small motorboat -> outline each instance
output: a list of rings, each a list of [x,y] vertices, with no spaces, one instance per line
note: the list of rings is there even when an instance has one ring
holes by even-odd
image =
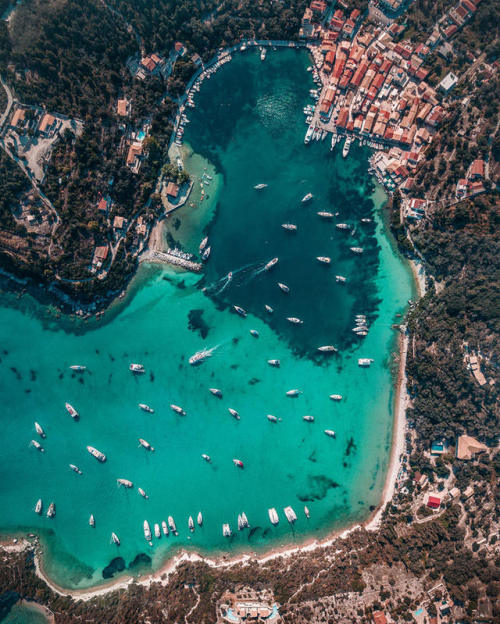
[[[169,534],[169,530],[167,524],[165,520],[163,520],[161,524],[163,533],[166,536],[170,535]]]
[[[35,513],[39,514],[40,515],[42,513],[43,505],[42,499],[38,499],[38,500],[35,507]]]
[[[290,289],[286,284],[278,282],[278,286],[282,292],[287,293],[291,292],[290,291]]]
[[[138,492],[143,498],[148,499],[149,497],[143,489],[139,487],[138,490]]]
[[[141,438],[139,438],[139,442],[140,446],[141,446],[147,450],[152,452],[154,451],[154,447],[153,447],[145,440]]]
[[[238,459],[234,458],[232,460],[235,466],[240,468],[244,468],[244,465],[242,461]]]
[[[223,398],[223,394],[221,390],[216,388],[209,388],[210,393],[216,397],[221,399]]]
[[[265,307],[264,305],[266,312],[269,312],[267,313],[272,314],[274,311],[274,309],[270,306],[266,304],[265,303]]]
[[[305,415],[303,418],[304,421],[309,422],[314,422],[314,417],[311,415]]]
[[[269,414],[268,413],[267,418],[268,420],[273,423],[277,423],[278,421],[277,417],[273,415]]]
[[[157,539],[161,538],[161,534],[160,525],[157,523],[155,523],[154,526],[154,530],[155,536]]]
[[[237,420],[240,420],[240,416],[238,412],[232,408],[228,408],[229,413]]]
[[[228,523],[224,523],[222,528],[222,532],[224,537],[230,537],[232,534],[232,532],[229,524]]]
[[[269,518],[272,524],[275,526],[279,523],[279,518],[277,512],[275,508],[269,508],[268,511]]]
[[[174,404],[170,404],[170,408],[176,413],[182,416],[185,416],[186,414],[185,410],[183,409],[179,406]]]
[[[287,390],[286,395],[287,397],[296,398],[303,392],[298,389],[292,389],[288,391]]]
[[[308,193],[301,199],[302,203],[305,203],[309,201],[313,198],[313,194],[312,193]]]
[[[319,256],[315,258],[317,259],[317,261],[325,265],[330,265],[331,261],[331,257]]]
[[[95,519],[92,513],[89,518],[89,526],[93,528],[95,528]]]
[[[42,446],[39,442],[35,440],[31,440],[31,442],[30,444],[39,451],[43,453],[44,452],[44,448]]]
[[[297,231],[297,225],[289,223],[285,223],[281,225],[282,228],[288,231]]]
[[[328,397],[332,400],[337,401],[341,401],[343,397],[339,394],[332,394]]]
[[[195,528],[195,525],[192,516],[189,516],[188,523],[188,525],[190,532],[194,532]]]
[[[41,438],[46,438],[46,435],[43,429],[39,424],[40,423],[36,422],[34,424],[37,434],[40,435]]]
[[[339,350],[337,348],[332,345],[325,345],[318,347],[318,349],[317,350],[323,353],[331,353],[336,352]]]
[[[278,359],[271,359],[267,361],[270,366],[279,368],[280,366],[280,360]]]
[[[132,363],[129,365],[129,369],[132,373],[137,374],[141,374],[145,373],[145,367],[141,364],[136,363]]]
[[[233,304],[233,308],[235,312],[244,318],[247,316],[247,312],[242,308],[240,306],[234,305]]]
[[[197,516],[197,524],[201,527],[203,524],[203,516],[201,511],[200,511]]]
[[[86,370],[86,366],[80,365],[72,365],[69,367],[72,371],[77,372],[83,372]]]
[[[118,486],[122,486],[126,488],[132,488],[133,486],[133,482],[129,480],[122,478],[118,478],[117,481]]]
[[[250,333],[254,338],[258,338],[259,337],[259,333],[258,331],[254,329],[250,329]]]
[[[54,502],[51,502],[48,508],[46,515],[48,518],[52,518],[55,517],[56,513],[56,509],[55,504]]]
[[[70,469],[77,473],[77,474],[82,475],[82,471],[77,466],[73,464],[69,464]]]
[[[304,513],[307,519],[311,518],[310,517],[310,512],[308,507],[306,506],[304,506]]]
[[[327,429],[323,431],[328,437],[335,438],[336,435],[334,431],[332,430]]]
[[[202,458],[207,462],[210,463],[211,461],[211,460],[210,456],[206,454],[202,454]]]
[[[264,267],[265,270],[268,270],[275,266],[278,262],[279,259],[280,258],[276,257],[274,258],[268,262],[266,264]]]
[[[154,413],[154,409],[149,406],[148,405],[143,403],[139,403],[138,406],[140,409],[148,413]]]
[[[65,407],[68,412],[73,419],[76,420],[79,418],[79,415],[76,409],[70,404],[66,402],[65,405]]]
[[[286,320],[293,324],[299,325],[303,324],[303,320],[300,319],[296,317],[286,317]]]

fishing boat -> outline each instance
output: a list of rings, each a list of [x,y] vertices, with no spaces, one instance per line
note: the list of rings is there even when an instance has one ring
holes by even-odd
[[[336,352],[339,350],[334,346],[332,345],[324,345],[319,347],[318,346],[318,351],[325,353],[329,353]]]
[[[168,516],[168,526],[174,535],[177,535],[177,531],[175,522],[172,516]]]
[[[139,438],[139,444],[144,448],[147,450],[152,451],[154,451],[154,447],[151,446],[146,440]]]
[[[182,416],[185,416],[186,414],[185,410],[183,409],[179,406],[174,404],[170,404],[170,408],[176,413]]]
[[[346,277],[340,275],[336,275],[335,278],[337,283],[346,283],[347,280]]]
[[[132,373],[137,374],[141,374],[145,373],[145,369],[143,365],[141,364],[136,363],[132,363],[129,365],[129,369]]]
[[[83,372],[86,370],[86,366],[80,365],[72,365],[69,367],[72,371],[77,372]]]
[[[151,532],[149,524],[147,520],[144,520],[143,526],[144,534],[146,541],[150,542],[152,538]]]
[[[79,417],[79,415],[76,409],[70,404],[66,402],[65,405],[65,407],[68,412],[73,419],[77,420]]]
[[[327,429],[323,431],[328,437],[335,438],[336,433],[332,430]]]
[[[41,452],[44,452],[44,448],[42,446],[39,442],[35,440],[31,440],[31,445],[35,448]]]
[[[278,359],[270,359],[269,361],[268,359],[268,364],[273,367],[280,367],[280,360]]]
[[[154,409],[149,406],[148,405],[143,403],[139,403],[138,406],[140,409],[148,413],[154,413]]]
[[[222,527],[222,533],[224,537],[230,537],[232,534],[232,532],[229,524],[228,523],[224,523]]]
[[[294,398],[299,396],[302,392],[298,389],[292,389],[286,392],[286,396],[289,397]]]
[[[199,351],[198,351],[189,358],[189,363],[193,366],[199,365],[206,359],[211,356],[217,347],[213,347],[209,349],[205,348]]]
[[[358,361],[358,366],[363,367],[369,367],[374,360],[370,358],[359,358]]]
[[[290,289],[286,284],[282,283],[281,283],[277,282],[278,286],[284,293],[289,293],[290,291]]]
[[[315,258],[317,259],[317,261],[323,264],[328,265],[331,263],[331,257],[319,256]]]
[[[169,530],[167,524],[165,520],[163,520],[161,524],[162,530],[164,535],[167,536],[169,535]]]
[[[242,308],[240,306],[234,305],[233,304],[233,308],[235,312],[244,318],[247,316],[247,312]]]
[[[138,492],[143,498],[148,499],[149,497],[143,489],[139,487],[138,490]]]
[[[240,420],[240,416],[238,412],[232,408],[228,408],[229,413],[237,420]]]
[[[305,415],[304,417],[303,415],[303,420],[307,422],[314,422],[314,417],[311,415]]]
[[[223,398],[223,394],[221,390],[216,388],[209,388],[210,393],[216,397],[221,399]]]
[[[45,438],[46,436],[46,435],[43,429],[39,424],[40,423],[36,422],[34,424],[36,432],[40,435],[41,438]]]
[[[100,462],[105,462],[106,460],[106,456],[101,452],[95,448],[91,446],[87,446],[87,451]]]
[[[48,508],[46,515],[48,518],[52,518],[55,517],[56,513],[56,509],[55,504],[54,502],[51,502]]]
[[[202,255],[202,259],[203,261],[207,261],[210,255],[211,251],[211,247],[209,245],[204,251]]]
[[[257,338],[259,337],[259,333],[258,331],[254,329],[250,329],[250,333],[253,337]]]
[[[93,528],[95,528],[95,519],[92,513],[89,518],[89,526]]]
[[[265,303],[265,307],[264,305],[266,312],[269,312],[267,313],[272,314],[274,311],[274,309],[270,306],[266,304]]]
[[[112,532],[111,535],[111,541],[118,546],[120,545],[120,541],[116,533]]]
[[[362,254],[364,250],[363,248],[359,247],[350,247],[350,249],[353,253],[358,254]]]
[[[194,532],[195,528],[195,525],[192,516],[189,516],[188,521],[188,525],[190,532]]]
[[[304,506],[304,513],[307,519],[311,518],[310,517],[310,512],[308,507],[306,506]]]
[[[133,486],[133,482],[129,480],[121,478],[118,478],[117,481],[118,486],[122,486],[126,488],[132,488]]]
[[[157,523],[155,523],[154,526],[154,532],[155,536],[157,539],[161,538],[161,534],[160,525]]]
[[[232,459],[233,463],[236,467],[243,468],[244,468],[244,465],[242,461],[238,459],[234,458]]]
[[[77,466],[73,464],[69,464],[70,469],[77,473],[78,474],[82,475],[82,472]]]
[[[316,214],[320,217],[324,219],[332,219],[334,218],[334,214],[330,212],[324,211],[320,211]]]
[[[211,460],[210,456],[206,454],[202,454],[202,458],[207,462],[210,463],[211,461]]]
[[[289,223],[285,223],[281,225],[282,228],[288,231],[297,231],[297,225]]]
[[[203,524],[203,516],[201,511],[200,511],[197,516],[197,524],[201,527]]]
[[[292,507],[288,506],[284,508],[284,512],[287,519],[290,524],[292,524],[297,521],[297,517]]]
[[[278,421],[277,417],[273,415],[269,414],[268,413],[267,418],[268,420],[273,423],[277,423]]]
[[[206,247],[208,242],[208,237],[205,237],[201,242],[199,246],[199,253],[202,253]]]
[[[337,223],[335,227],[338,229],[343,230],[350,230],[351,228],[352,227],[348,224],[344,223]]]
[[[42,512],[43,506],[43,504],[41,497],[37,502],[35,508],[35,513],[39,514],[39,516]]]
[[[268,185],[264,183],[260,183],[256,185],[255,184],[254,189],[259,190],[261,190],[267,187]]]
[[[302,320],[296,317],[286,317],[286,320],[293,324],[301,325],[303,322]]]
[[[341,401],[343,397],[339,394],[332,394],[328,397],[332,400],[335,401]]]
[[[279,518],[277,512],[275,508],[269,508],[268,511],[269,518],[272,524],[276,526],[279,522]]]
[[[264,267],[265,270],[269,270],[273,267],[278,263],[279,259],[280,258],[276,257],[274,258],[268,262],[266,264]]]

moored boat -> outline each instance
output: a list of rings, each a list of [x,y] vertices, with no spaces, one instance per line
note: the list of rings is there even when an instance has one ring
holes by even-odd
[[[172,516],[168,516],[168,526],[174,535],[177,535],[177,531],[175,522]]]
[[[286,284],[278,282],[278,287],[285,293],[289,293],[290,291],[290,289]]]
[[[284,508],[284,512],[287,519],[290,524],[293,524],[297,519],[297,517],[292,507],[288,506]]]
[[[331,262],[331,258],[329,257],[321,256],[317,256],[316,258],[318,262],[323,263],[321,264],[329,265]]]
[[[272,314],[274,311],[272,307],[266,304],[265,303],[265,307],[264,305],[266,311],[270,314]]]
[[[46,435],[43,429],[39,424],[40,423],[36,422],[34,424],[37,434],[40,435],[41,438],[45,438],[46,436]]]
[[[41,497],[37,502],[35,508],[35,513],[39,514],[39,516],[42,512],[43,506],[43,504]]]
[[[313,194],[312,193],[308,193],[301,199],[302,203],[308,202],[309,201],[313,198]]]
[[[116,533],[112,532],[111,535],[111,541],[118,546],[120,545],[120,541]]]
[[[79,415],[77,411],[72,405],[67,402],[65,403],[65,407],[68,412],[73,419],[77,420],[79,417]]]
[[[132,373],[137,374],[141,374],[145,373],[145,367],[141,364],[136,363],[132,363],[129,365],[129,369]]]
[[[149,406],[148,405],[143,403],[139,403],[138,406],[140,409],[148,413],[154,413],[154,409]]]
[[[200,511],[197,516],[197,524],[201,527],[203,524],[203,516],[201,511]]]
[[[280,366],[280,360],[278,359],[271,359],[267,361],[270,366],[279,368]]]
[[[87,446],[87,451],[100,462],[105,462],[106,460],[106,455],[101,452],[95,448],[91,446]]]
[[[294,398],[299,396],[302,392],[298,389],[292,389],[286,392],[286,396],[289,397]]]
[[[359,358],[358,361],[358,366],[363,367],[369,367],[374,360],[370,358]]]
[[[82,475],[82,471],[77,466],[73,464],[69,464],[70,469],[77,473],[78,474]]]
[[[232,408],[228,408],[229,413],[237,420],[240,420],[240,416],[238,412]]]
[[[153,447],[145,440],[141,438],[139,438],[139,444],[144,448],[147,450],[152,451],[154,451],[154,447]]]
[[[316,213],[319,214],[317,215],[324,219],[333,219],[334,215],[333,213],[326,211],[320,211]]]
[[[304,417],[303,415],[303,420],[307,422],[314,422],[314,417],[311,415],[305,415]]]
[[[337,401],[341,401],[343,397],[339,394],[332,394],[328,397],[332,400]]]
[[[232,534],[232,532],[229,524],[228,523],[224,523],[222,527],[222,532],[224,537],[230,537]]]
[[[286,317],[286,320],[293,324],[295,324],[299,325],[303,324],[303,320],[300,319],[296,317]]]
[[[335,438],[336,433],[332,430],[327,429],[323,431],[328,437]]]
[[[146,541],[150,542],[152,538],[150,527],[150,526],[147,520],[144,520],[143,526],[144,536],[146,540]]]
[[[279,518],[277,512],[275,508],[269,508],[268,511],[269,518],[272,524],[276,526],[279,522]]]
[[[77,372],[83,372],[86,370],[86,366],[80,365],[72,365],[69,367],[72,371]]]
[[[117,480],[117,484],[126,488],[132,488],[133,486],[133,482],[129,480],[121,478],[118,478]]]
[[[48,508],[46,515],[48,518],[52,518],[55,517],[56,513],[56,509],[55,504],[54,502],[51,502]]]
[[[232,460],[235,466],[240,468],[244,468],[244,465],[242,461],[238,459],[234,458]]]
[[[358,255],[363,253],[364,251],[364,249],[360,247],[350,247],[350,249],[353,253],[358,254]]]
[[[222,399],[223,395],[221,390],[216,388],[209,388],[210,393],[216,397]]]
[[[318,346],[317,350],[323,353],[330,353],[337,352],[338,350],[335,346],[331,345],[324,345],[319,347]]]
[[[211,461],[211,460],[210,456],[206,454],[202,454],[202,458],[207,462],[210,463]]]
[[[44,452],[44,448],[42,446],[39,442],[35,440],[31,440],[31,445],[38,450],[43,453]]]
[[[304,513],[307,519],[311,518],[310,517],[310,512],[308,507],[306,506],[304,506]]]
[[[165,520],[163,520],[161,524],[162,530],[164,535],[167,536],[169,535],[169,530],[167,524]]]
[[[254,189],[259,190],[261,190],[267,187],[268,185],[264,183],[260,183],[256,185],[255,184]]]
[[[160,525],[157,523],[155,523],[154,526],[154,532],[155,536],[157,539],[161,538],[161,534]]]
[[[344,223],[337,223],[335,227],[338,229],[343,230],[350,230],[351,228],[352,227],[348,224]]]
[[[243,528],[249,528],[250,526],[246,515],[245,512],[242,512],[240,516],[242,521],[242,524]]]
[[[93,528],[95,528],[95,519],[92,513],[89,518],[89,526]]]
[[[233,308],[235,312],[244,318],[247,316],[247,312],[242,308],[240,306],[234,305],[233,304]]]
[[[277,423],[278,421],[277,417],[273,415],[269,414],[268,413],[267,418],[268,420],[273,423]]]
[[[259,333],[258,331],[254,329],[250,329],[250,333],[253,337],[257,338],[259,337]]]
[[[345,283],[347,281],[346,277],[340,275],[336,275],[335,278],[337,283]]]
[[[182,416],[185,416],[186,414],[185,410],[183,409],[179,406],[174,404],[170,404],[170,407],[173,411]]]
[[[203,261],[207,261],[210,255],[211,251],[211,247],[209,245],[204,251],[202,255],[202,259]]]
[[[206,237],[200,242],[199,249],[199,253],[202,253],[206,247],[206,246],[208,242],[208,237]]]
[[[192,516],[189,516],[188,521],[188,525],[190,532],[194,532],[195,528],[194,520],[193,520]]]
[[[138,491],[138,492],[143,498],[147,499],[149,498],[145,491],[141,488],[139,486]]]
[[[297,225],[289,223],[285,223],[281,225],[282,228],[289,231],[297,231]]]

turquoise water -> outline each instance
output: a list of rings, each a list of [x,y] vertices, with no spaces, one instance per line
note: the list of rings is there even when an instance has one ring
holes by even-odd
[[[103,569],[118,556],[117,566],[140,572],[157,567],[180,547],[231,553],[296,542],[364,519],[379,502],[389,457],[392,428],[391,351],[395,348],[392,324],[413,293],[412,277],[386,238],[378,210],[385,197],[373,189],[367,175],[367,152],[354,148],[346,161],[325,142],[305,147],[302,109],[308,100],[307,54],[289,50],[269,54],[264,64],[254,52],[238,56],[202,87],[186,136],[193,153],[188,158],[188,167],[195,176],[206,168],[212,178],[204,188],[207,199],[201,201],[199,179],[189,203],[169,220],[168,235],[193,252],[207,232],[213,249],[203,277],[142,265],[126,300],[117,304],[98,325],[57,320],[26,296],[19,301],[4,293],[0,310],[1,330],[3,451],[0,461],[0,525],[6,532],[24,528],[42,532],[47,573],[65,587],[85,587],[103,581]],[[143,538],[143,521],[160,522],[173,514],[180,536],[156,539],[150,548]],[[357,228],[352,236],[317,218],[316,210],[330,210]],[[353,342],[354,313],[368,314],[371,330],[363,342]],[[56,502],[57,516],[50,520],[33,512],[37,498]],[[205,346],[218,348],[200,367],[190,367],[188,357]],[[36,420],[47,432],[43,454],[30,446]],[[341,351],[330,358],[318,357],[316,346],[334,343]],[[202,510],[204,525],[190,534],[186,520]],[[237,533],[237,514],[245,510],[252,530]],[[282,509],[291,504],[299,517],[293,529],[286,522]],[[101,465],[84,450],[89,443],[108,455]],[[76,406],[82,418],[75,423],[64,410],[65,400]],[[129,362],[144,363],[146,375],[133,377],[128,370]],[[268,520],[267,509],[276,506],[281,522],[275,529]],[[258,271],[274,255],[281,259],[272,273]],[[298,224],[298,232],[291,236],[279,227],[287,220]],[[367,370],[357,367],[357,357],[372,357],[375,363]],[[249,310],[246,320],[231,312],[233,302]],[[229,522],[235,534],[229,540],[222,537],[222,522]],[[321,266],[314,260],[317,255],[332,256],[332,267]],[[72,374],[68,367],[74,363],[88,366],[84,375]],[[116,478],[132,479],[134,489],[117,488]],[[139,436],[156,447],[153,454],[138,446]],[[155,414],[143,413],[136,405],[141,402],[154,406]],[[184,407],[187,416],[176,415],[168,406],[173,403]],[[348,249],[355,244],[365,248],[364,256],[354,256]],[[305,324],[293,327],[284,317],[299,316]],[[307,206],[299,201],[309,190],[316,196]],[[334,282],[337,272],[349,277],[344,287]],[[296,400],[284,396],[293,387],[303,392]],[[277,288],[277,280],[291,286],[287,296]],[[222,400],[209,393],[210,386],[223,389]],[[110,544],[111,530],[119,535],[121,547]],[[282,360],[280,369],[267,366],[272,357]],[[270,185],[260,193],[252,189],[259,181]],[[276,309],[272,317],[263,311],[264,302]],[[68,463],[80,466],[83,476],[70,471]],[[328,399],[333,392],[344,395],[340,403]],[[230,407],[240,412],[239,422],[227,413]],[[266,420],[267,413],[282,419],[276,425]],[[370,216],[375,223],[360,226],[360,218]],[[233,457],[244,461],[244,470],[234,467]],[[335,429],[336,439],[328,438],[322,430]],[[88,527],[89,514],[95,515],[96,529]],[[315,416],[314,424],[302,421],[305,413]],[[137,486],[148,492],[148,501],[137,494]],[[200,459],[203,452],[213,457],[211,465]],[[311,511],[310,521],[302,514],[305,503]],[[249,335],[250,327],[260,331],[258,340]],[[235,277],[226,286],[229,270]]]
[[[45,624],[48,620],[40,609],[40,608],[33,605],[25,601],[21,601],[13,606],[8,615],[2,620],[3,624]]]

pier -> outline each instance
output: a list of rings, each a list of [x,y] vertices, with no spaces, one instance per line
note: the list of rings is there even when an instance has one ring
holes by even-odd
[[[176,266],[178,266],[195,273],[200,273],[202,269],[202,264],[193,261],[187,258],[187,254],[179,255],[178,250],[167,249],[164,253],[163,251],[151,250],[147,252],[143,255],[142,259],[151,262],[158,262],[167,263]]]

